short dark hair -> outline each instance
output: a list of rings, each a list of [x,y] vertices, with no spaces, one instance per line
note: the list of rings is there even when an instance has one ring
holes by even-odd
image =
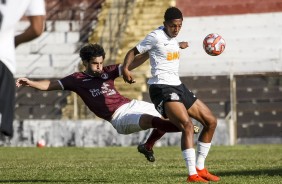
[[[105,56],[105,52],[103,48],[103,47],[98,44],[94,43],[96,44],[89,43],[87,44],[80,49],[80,54],[79,54],[81,58],[82,61],[91,61],[89,60],[93,57],[98,57],[102,56],[104,60]]]
[[[164,20],[166,21],[170,21],[174,19],[182,19],[183,21],[183,17],[182,13],[178,8],[174,7],[171,7],[167,9],[164,15]]]

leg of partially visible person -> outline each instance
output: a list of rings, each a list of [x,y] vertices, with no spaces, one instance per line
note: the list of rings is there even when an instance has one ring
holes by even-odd
[[[14,114],[15,94],[15,88],[13,75],[7,67],[0,61],[0,111],[0,132],[5,135],[11,137],[13,136],[13,122]]]
[[[214,175],[210,174],[206,168],[205,167],[205,160],[209,152],[211,145],[211,141],[215,131],[217,125],[217,121],[215,116],[214,116],[210,110],[203,102],[198,99],[188,111],[188,114],[192,117],[198,121],[203,125],[203,129],[201,133],[197,142],[197,152],[196,157],[197,159],[196,166],[198,174],[205,179],[211,181],[218,181],[221,179],[220,178]]]

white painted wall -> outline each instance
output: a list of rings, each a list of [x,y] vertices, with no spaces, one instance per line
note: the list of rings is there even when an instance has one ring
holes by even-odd
[[[238,15],[220,16],[198,17],[185,17],[183,23],[182,29],[177,38],[180,41],[188,41],[190,46],[190,47],[181,51],[181,56],[180,73],[182,76],[199,75],[227,75],[231,72],[236,74],[268,72],[282,72],[282,12],[276,13],[248,14]],[[226,50],[219,56],[208,56],[203,49],[202,42],[206,35],[211,33],[218,33],[226,40]]]
[[[42,139],[46,141],[46,146],[53,147],[69,146],[86,147],[120,146],[135,146],[147,139],[150,130],[140,132],[127,135],[118,134],[109,122],[97,119],[93,120],[79,120],[75,121],[67,120],[26,120],[22,122],[14,121],[14,137],[10,140],[6,137],[0,137],[0,145],[9,146],[13,146],[34,147],[38,141]],[[217,129],[212,143],[215,145],[229,145],[228,127],[224,120],[219,120]],[[168,133],[155,145],[157,146],[180,145],[180,139],[181,133]],[[195,141],[199,135],[195,135]]]

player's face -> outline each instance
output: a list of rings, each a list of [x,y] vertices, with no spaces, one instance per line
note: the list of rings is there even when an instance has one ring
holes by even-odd
[[[87,70],[88,73],[89,71],[89,74],[96,75],[101,73],[103,68],[103,62],[104,60],[102,56],[98,56],[100,57],[92,57],[89,62],[88,62],[86,66]]]
[[[164,23],[165,31],[168,36],[172,37],[172,38],[177,36],[182,26],[182,24],[183,20],[181,19],[176,19],[169,21],[165,21]]]

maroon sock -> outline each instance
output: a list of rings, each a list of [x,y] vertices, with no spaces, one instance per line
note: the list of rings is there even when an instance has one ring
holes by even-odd
[[[153,130],[147,140],[145,144],[146,149],[151,150],[153,147],[156,141],[160,139],[166,132],[178,132],[180,131],[175,125],[170,122],[166,120],[161,119],[161,118],[156,117],[152,119],[152,125],[154,129]]]
[[[160,131],[167,132],[180,132],[180,131],[174,124],[167,120],[162,119],[158,117],[154,117],[152,120],[152,124],[153,128],[156,128],[160,130]]]
[[[160,139],[160,138],[166,133],[157,129],[153,129],[153,130],[149,136],[145,144],[146,149],[151,150],[152,150],[153,147],[156,141]]]

